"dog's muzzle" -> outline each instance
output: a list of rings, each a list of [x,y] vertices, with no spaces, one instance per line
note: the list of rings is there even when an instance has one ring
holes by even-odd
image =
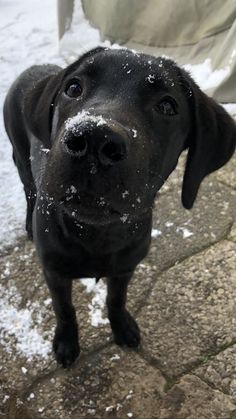
[[[127,158],[129,146],[129,137],[128,130],[119,124],[114,123],[108,124],[96,124],[96,122],[89,121],[85,121],[73,126],[72,128],[66,131],[62,141],[64,146],[65,151],[74,157],[80,159],[92,156],[96,158],[103,166],[110,166],[118,163]]]

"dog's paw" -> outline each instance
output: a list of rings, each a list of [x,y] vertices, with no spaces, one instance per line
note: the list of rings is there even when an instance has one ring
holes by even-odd
[[[57,328],[55,334],[53,342],[53,348],[57,362],[65,368],[68,368],[76,359],[79,355],[80,351],[80,349],[78,341],[78,336],[77,331],[74,333],[68,333],[68,330],[63,332],[63,331]]]
[[[113,332],[115,343],[121,346],[126,345],[130,347],[137,347],[140,343],[141,338],[140,337],[140,331],[138,325],[131,315],[130,315],[128,311],[126,311],[114,319],[110,319],[111,325],[112,330]]]

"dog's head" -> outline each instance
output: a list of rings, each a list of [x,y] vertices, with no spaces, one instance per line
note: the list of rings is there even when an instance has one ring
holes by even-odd
[[[124,221],[130,217],[136,217],[150,210],[157,192],[176,166],[179,156],[184,149],[188,148],[188,153],[182,191],[182,203],[187,208],[191,208],[196,197],[200,183],[205,176],[225,164],[234,152],[236,137],[236,128],[234,122],[221,106],[201,92],[189,75],[171,60],[138,54],[126,49],[109,49],[100,47],[83,55],[79,60],[57,74],[41,81],[29,95],[26,106],[31,112],[30,129],[46,148],[50,148],[43,181],[43,186],[47,193],[82,221],[91,222],[108,222],[119,217]]]

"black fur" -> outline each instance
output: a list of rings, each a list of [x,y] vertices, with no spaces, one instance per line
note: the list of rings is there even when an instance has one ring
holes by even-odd
[[[12,85],[6,99],[4,109],[5,126],[13,147],[13,154],[25,191],[27,202],[26,231],[34,239],[52,297],[57,323],[53,346],[58,362],[65,366],[70,365],[79,354],[78,327],[71,297],[73,278],[92,276],[98,279],[102,276],[108,277],[108,313],[115,340],[119,344],[137,346],[141,341],[138,326],[125,307],[127,286],[136,266],[146,255],[149,249],[152,220],[152,207],[156,194],[175,167],[182,150],[189,148],[183,184],[182,201],[186,208],[192,207],[202,180],[206,175],[224,165],[231,157],[235,149],[236,129],[234,122],[221,106],[201,92],[188,74],[179,68],[170,60],[134,53],[128,50],[116,50],[97,48],[84,55],[76,62],[64,69],[54,66],[35,66],[25,71]],[[69,80],[79,80],[83,92],[76,98],[69,97],[66,93]],[[68,119],[84,111],[76,124],[68,126]]]

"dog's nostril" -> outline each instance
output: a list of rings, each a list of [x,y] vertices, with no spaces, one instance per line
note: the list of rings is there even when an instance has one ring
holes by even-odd
[[[87,151],[87,143],[86,139],[82,136],[71,135],[66,141],[66,146],[69,151],[78,156],[82,156],[81,157],[85,155]]]
[[[111,140],[111,141],[106,142],[101,148],[99,154],[99,158],[100,162],[104,165],[110,165],[119,162],[125,158],[127,154],[126,152],[126,148],[125,143],[121,142],[115,142]]]

